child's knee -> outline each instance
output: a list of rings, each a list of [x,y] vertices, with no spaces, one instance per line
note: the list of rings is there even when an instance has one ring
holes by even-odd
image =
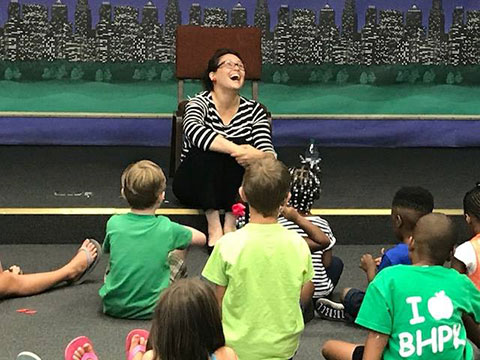
[[[347,294],[352,288],[344,288],[341,293],[341,299],[342,303],[344,301]]]
[[[322,355],[327,359],[331,358],[333,355],[335,351],[336,345],[337,340],[327,340],[324,344],[321,349]]]

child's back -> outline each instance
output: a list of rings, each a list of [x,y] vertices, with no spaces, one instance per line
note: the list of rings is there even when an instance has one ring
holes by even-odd
[[[278,224],[260,224],[250,223],[241,229],[223,236],[217,244],[211,258],[203,273],[205,277],[217,284],[228,285],[223,300],[223,324],[227,343],[234,348],[241,359],[263,359],[293,355],[297,347],[298,336],[304,328],[299,299],[301,289],[309,273],[309,250],[304,240],[293,232],[287,230]],[[215,270],[221,267],[226,270],[223,274]]]
[[[296,233],[286,229],[276,222],[280,206],[285,205],[289,187],[289,173],[284,165],[273,159],[267,159],[251,166],[246,170],[243,186],[240,191],[242,198],[250,203],[250,223],[236,232],[227,234],[219,240],[202,273],[209,280],[217,285],[217,294],[221,293],[222,319],[227,344],[233,347],[241,360],[272,359],[288,359],[293,356],[298,346],[299,337],[304,325],[299,301],[302,287],[312,279],[313,271],[309,249],[305,241]]]
[[[117,317],[143,319],[151,318],[157,301],[162,290],[168,287],[170,279],[170,263],[169,255],[173,250],[186,248],[192,240],[192,231],[161,216],[155,216],[155,211],[160,205],[164,197],[164,192],[166,185],[166,179],[160,167],[152,162],[144,160],[128,166],[122,175],[122,193],[131,206],[131,213],[111,216],[107,224],[106,235],[103,247],[105,253],[110,253],[109,269],[105,278],[105,283],[99,291],[103,301],[103,309],[106,314]]]
[[[480,295],[465,276],[460,275],[457,271],[439,266],[420,266],[398,265],[384,270],[375,277],[374,281],[370,284],[355,323],[376,331],[387,334],[391,337],[383,355],[383,359],[395,359],[404,358],[415,359],[419,358],[432,359],[472,359],[472,346],[466,346],[466,332],[462,322],[463,313],[475,313],[480,315]]]
[[[378,274],[369,286],[357,319],[356,323],[376,332],[388,335],[388,343],[383,353],[383,359],[417,358],[454,359],[472,359],[472,348],[467,341],[466,332],[462,319],[463,314],[472,314],[478,323],[480,319],[480,294],[468,278],[451,269],[444,268],[442,264],[447,260],[455,242],[455,235],[451,221],[443,214],[429,214],[420,219],[415,229],[410,248],[413,266],[401,265],[390,267]]]
[[[114,216],[107,222],[107,231],[104,246],[105,252],[110,253],[110,268],[104,284],[100,290],[100,295],[103,299],[104,312],[115,317],[144,319],[151,317],[160,293],[169,285],[170,271],[168,255],[172,250],[188,246],[191,240],[192,235],[189,230],[163,216],[128,214]]]

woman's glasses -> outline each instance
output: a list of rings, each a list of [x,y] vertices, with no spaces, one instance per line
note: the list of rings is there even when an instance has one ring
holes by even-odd
[[[235,66],[237,66],[240,71],[245,71],[245,68],[242,62],[237,63],[230,60],[227,60],[220,63],[217,68],[224,66],[228,69],[231,70],[235,69]]]

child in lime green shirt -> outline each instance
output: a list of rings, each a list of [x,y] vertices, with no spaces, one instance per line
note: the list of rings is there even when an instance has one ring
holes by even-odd
[[[227,345],[235,349],[240,360],[281,359],[290,359],[295,354],[304,325],[299,299],[307,303],[311,298],[313,291],[313,285],[311,281],[313,274],[312,260],[308,246],[301,236],[277,223],[277,218],[288,199],[290,184],[290,175],[287,168],[280,162],[270,157],[255,162],[246,168],[242,186],[239,191],[243,201],[248,202],[250,207],[250,222],[241,229],[223,236],[217,243],[202,273],[204,277],[216,285],[216,294],[222,309],[222,321]]]

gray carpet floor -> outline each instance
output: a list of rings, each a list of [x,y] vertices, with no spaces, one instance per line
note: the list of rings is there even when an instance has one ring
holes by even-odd
[[[107,258],[104,256],[84,284],[76,286],[61,286],[41,295],[5,300],[0,303],[0,347],[2,360],[14,359],[19,352],[27,350],[37,353],[44,360],[63,359],[63,352],[66,345],[71,339],[80,335],[85,335],[91,338],[100,359],[107,360],[124,359],[124,338],[131,329],[139,327],[149,329],[150,321],[141,321],[114,319],[102,314],[98,290],[101,286]],[[63,265],[76,251],[78,245],[0,245],[0,258],[4,267],[14,264],[20,264],[25,272],[47,271]],[[302,336],[296,360],[321,359],[320,348],[326,339],[335,338],[362,343],[366,334],[365,330],[343,323],[315,319],[308,323]],[[381,245],[337,245],[334,249],[335,254],[343,259],[345,268],[335,295],[344,287],[349,286],[365,287],[366,281],[363,271],[358,268],[359,258],[364,252],[370,252],[375,255],[380,253]],[[199,276],[208,257],[203,249],[192,248],[187,257],[189,276]],[[15,311],[23,308],[28,308],[38,311],[31,316]]]

